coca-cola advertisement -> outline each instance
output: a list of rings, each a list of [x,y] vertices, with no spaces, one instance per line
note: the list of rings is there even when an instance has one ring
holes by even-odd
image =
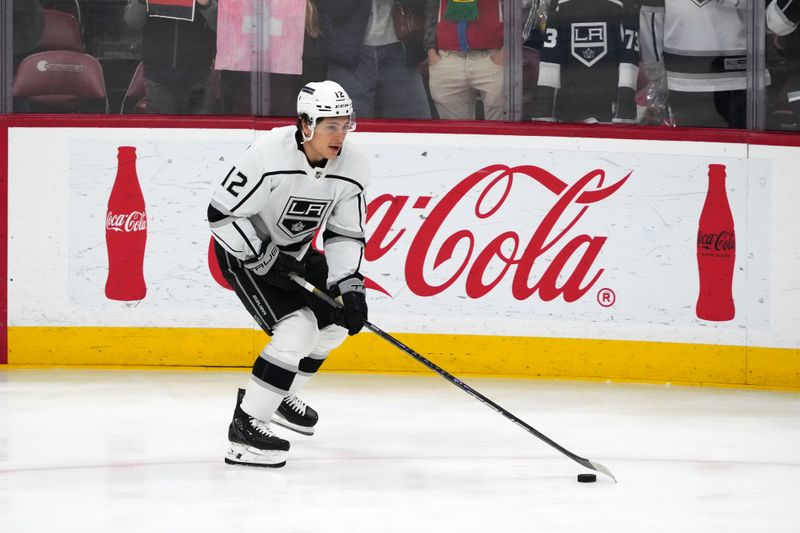
[[[679,154],[653,142],[529,138],[496,135],[466,136],[414,135],[355,132],[348,138],[371,158],[372,178],[367,191],[367,241],[363,271],[367,278],[371,318],[387,331],[443,334],[647,340],[651,341],[745,343],[748,327],[768,328],[769,218],[750,215],[769,212],[770,188],[749,179],[758,163],[721,148]],[[39,303],[19,304],[15,315],[31,322],[41,319],[43,309],[52,323],[145,327],[257,328],[212,267],[206,212],[211,190],[254,136],[253,131],[119,132],[69,141],[67,205],[61,218],[69,234],[62,247],[68,259],[66,298],[57,298],[31,281],[27,288]],[[725,198],[735,225],[729,239],[716,216],[708,215],[709,164],[725,167]],[[708,268],[701,252],[708,240],[727,254],[725,273],[732,269],[728,291],[720,297],[705,284],[704,272],[721,272],[719,267]],[[707,291],[716,302],[733,301],[734,316],[705,314]],[[118,207],[115,189],[126,188],[128,200]],[[116,257],[124,257],[127,268],[117,269]],[[757,172],[768,177],[769,166],[762,165]]]
[[[122,146],[118,148],[118,166],[113,187],[110,195],[105,219],[106,241],[108,256],[108,273],[105,288],[106,297],[113,300],[126,301],[134,301],[143,299],[147,291],[143,268],[147,236],[147,220],[146,207],[136,170],[136,147]]]
[[[253,139],[251,133],[242,140],[211,141],[200,138],[194,141],[141,137],[116,140],[95,139],[72,143],[70,147],[70,300],[77,310],[72,318],[96,314],[96,309],[102,309],[101,320],[137,324],[142,322],[154,325],[159,322],[165,327],[186,326],[213,322],[214,310],[221,305],[227,308],[226,298],[211,298],[208,290],[216,288],[205,264],[208,227],[205,221],[205,213],[213,170],[222,168]],[[233,312],[234,322],[247,324],[247,317]],[[195,306],[206,306],[199,314]]]
[[[699,293],[696,309],[699,318],[711,321],[731,321],[735,315],[735,304],[732,291],[736,254],[736,238],[734,221],[727,195],[726,184],[726,166],[719,164],[709,164],[709,181],[708,190],[699,221],[697,240],[697,252],[699,279]]]

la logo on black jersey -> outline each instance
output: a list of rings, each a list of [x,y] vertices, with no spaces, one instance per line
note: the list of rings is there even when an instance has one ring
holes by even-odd
[[[607,35],[607,26],[606,22],[582,22],[582,23],[571,23],[572,41],[572,55],[587,67],[591,67],[607,54],[608,50]]]
[[[318,228],[330,205],[333,200],[323,200],[290,196],[278,223],[279,227],[291,238],[300,237],[313,232]]]

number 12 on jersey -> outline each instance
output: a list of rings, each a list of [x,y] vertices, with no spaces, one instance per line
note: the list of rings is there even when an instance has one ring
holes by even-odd
[[[239,193],[236,189],[239,189],[247,183],[247,177],[242,172],[238,172],[232,178],[233,172],[237,169],[233,166],[230,171],[221,184],[222,187],[226,189],[229,193],[235,197],[238,197]]]

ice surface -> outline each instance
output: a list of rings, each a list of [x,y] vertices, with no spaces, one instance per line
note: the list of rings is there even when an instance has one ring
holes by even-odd
[[[247,371],[0,369],[0,529],[3,533],[60,532],[384,532],[608,532],[621,533],[798,532],[796,479],[800,476],[800,393],[659,385],[458,377],[572,452],[607,466],[619,480],[618,485],[601,475],[594,484],[577,483],[576,475],[586,470],[436,375],[392,376],[323,373],[314,379],[301,395],[322,417],[313,438],[275,429],[293,443],[286,468],[260,469],[225,465],[226,435],[237,388],[246,382]]]

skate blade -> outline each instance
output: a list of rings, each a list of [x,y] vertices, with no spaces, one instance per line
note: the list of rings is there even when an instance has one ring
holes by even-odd
[[[236,443],[230,443],[230,447],[225,459],[225,463],[229,464],[251,466],[277,468],[285,466],[287,452],[282,450],[261,450]]]
[[[310,436],[314,434],[315,429],[312,425],[312,427],[301,426],[290,422],[276,413],[272,416],[271,422],[275,424],[295,432],[303,435]]]

